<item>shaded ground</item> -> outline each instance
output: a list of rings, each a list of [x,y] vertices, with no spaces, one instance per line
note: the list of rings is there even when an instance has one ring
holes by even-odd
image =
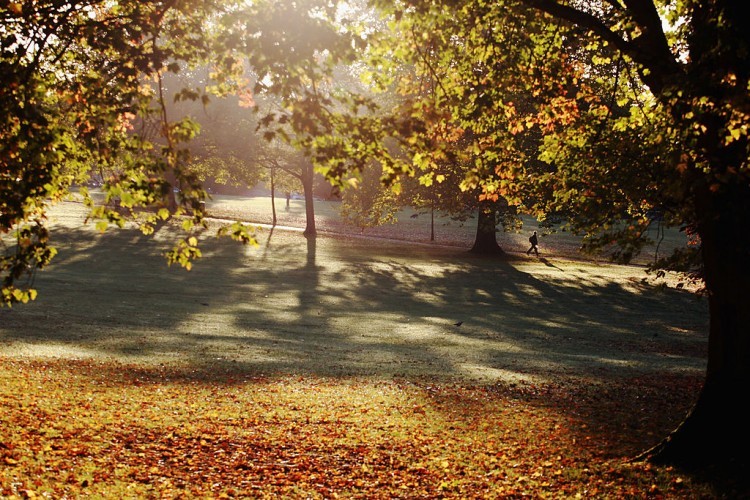
[[[36,278],[40,297],[35,303],[0,311],[0,355],[40,354],[209,365],[230,365],[254,372],[384,377],[421,376],[480,381],[541,381],[563,376],[596,378],[660,373],[703,374],[707,327],[705,304],[687,292],[642,284],[643,269],[563,260],[497,260],[473,257],[463,250],[378,242],[370,239],[319,238],[311,241],[294,232],[265,231],[260,248],[244,248],[225,240],[208,239],[204,245],[204,257],[192,272],[166,267],[161,256],[167,229],[153,241],[131,231],[96,233],[91,227],[79,227],[80,207],[71,204],[57,213],[57,224],[70,226],[58,234],[60,251],[54,265]]]
[[[280,495],[329,498],[335,493],[364,497],[437,496],[640,497],[692,498],[737,493],[733,477],[716,487],[717,476],[689,478],[668,470],[623,464],[627,458],[655,443],[678,424],[697,394],[704,374],[707,324],[706,304],[686,291],[643,283],[643,269],[548,257],[540,260],[515,254],[504,260],[473,257],[460,247],[400,243],[368,238],[320,237],[310,241],[295,231],[263,230],[257,249],[207,237],[203,244],[204,257],[191,272],[166,267],[162,255],[172,235],[166,226],[152,240],[129,230],[101,233],[81,224],[82,206],[67,203],[52,213],[59,253],[52,267],[37,275],[38,301],[0,311],[0,407],[0,459],[5,461],[3,495],[38,486],[54,495],[181,496],[247,495],[264,499]]]

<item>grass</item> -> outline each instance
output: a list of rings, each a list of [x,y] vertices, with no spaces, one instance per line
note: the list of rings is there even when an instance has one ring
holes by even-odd
[[[323,375],[440,376],[490,382],[506,378],[533,382],[569,370],[664,371],[703,373],[706,321],[705,305],[688,293],[642,284],[643,269],[577,261],[525,259],[509,260],[477,258],[458,248],[422,246],[355,238],[321,238],[309,241],[296,232],[263,231],[259,248],[245,248],[224,240],[207,239],[203,244],[204,257],[192,272],[165,267],[162,253],[172,235],[166,227],[152,241],[131,230],[98,234],[91,227],[81,227],[79,211],[62,211],[55,222],[67,230],[58,232],[60,251],[53,267],[38,277],[39,300],[3,313],[4,352],[49,351],[88,357],[109,356],[133,361],[233,363],[261,371]]]
[[[191,272],[165,266],[161,255],[171,235],[166,226],[151,241],[129,230],[101,234],[81,225],[80,205],[67,204],[52,214],[60,251],[54,265],[37,277],[37,302],[0,311],[0,496],[179,497],[462,497],[534,496],[552,498],[650,496],[691,498],[722,493],[721,485],[666,469],[628,463],[628,458],[656,442],[681,420],[697,393],[703,374],[706,343],[706,305],[682,290],[642,283],[643,269],[564,259],[480,259],[459,248],[342,237],[307,240],[297,232],[264,230],[257,249],[206,238],[203,259]]]
[[[473,242],[476,230],[476,218],[471,218],[465,221],[457,221],[446,215],[436,214],[435,223],[435,241],[430,243],[430,215],[407,207],[397,213],[396,223],[364,230],[365,235],[416,242],[438,244],[470,248]],[[540,226],[534,218],[522,215],[523,229],[519,232],[499,230],[497,238],[500,244],[506,251],[513,253],[525,252],[528,248],[528,235],[536,229],[541,236],[540,245],[543,254],[580,259],[581,238],[564,230],[552,232]],[[214,195],[207,205],[209,213],[215,216],[270,224],[272,220],[271,198],[262,196],[246,197]],[[344,224],[339,217],[339,202],[316,200],[315,205],[317,227],[325,232],[353,234],[359,232],[358,228]],[[686,241],[684,234],[674,229],[666,229],[661,243],[646,246],[642,255],[636,257],[635,263],[643,265],[653,262],[655,256],[663,257],[669,254],[674,248],[684,246]],[[284,226],[305,227],[305,206],[303,200],[291,200],[287,209],[285,199],[276,199],[277,225]],[[656,223],[649,230],[646,236],[658,243],[661,238]],[[592,260],[592,256],[586,256],[586,260]]]

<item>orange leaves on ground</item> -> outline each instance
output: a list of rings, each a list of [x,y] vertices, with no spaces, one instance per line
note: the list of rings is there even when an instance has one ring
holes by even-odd
[[[226,371],[145,367],[86,361],[25,361],[0,358],[0,496],[27,496],[75,497],[82,494],[105,497],[306,497],[429,498],[446,497],[479,498],[531,495],[537,497],[678,495],[689,492],[689,481],[655,468],[624,464],[623,448],[617,448],[623,428],[607,425],[616,406],[595,392],[579,391],[559,385],[475,387],[439,382],[388,381],[284,376],[266,377]],[[644,386],[644,397],[662,397],[653,390]],[[685,382],[675,378],[672,391]],[[622,405],[622,397],[610,400]]]

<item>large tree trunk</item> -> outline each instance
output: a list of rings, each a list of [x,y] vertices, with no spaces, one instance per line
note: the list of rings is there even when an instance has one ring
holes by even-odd
[[[710,316],[708,359],[705,384],[694,407],[680,426],[663,442],[646,455],[653,461],[693,467],[729,463],[749,463],[750,435],[746,406],[750,381],[750,216],[750,186],[741,182],[728,182],[717,188],[715,184],[707,184],[696,194],[696,210],[699,215],[698,233],[701,238],[703,261]]]
[[[478,217],[477,230],[474,244],[470,251],[473,253],[497,255],[501,255],[505,253],[498,244],[496,237],[496,230],[497,222],[496,211],[492,208],[484,207],[479,209]]]

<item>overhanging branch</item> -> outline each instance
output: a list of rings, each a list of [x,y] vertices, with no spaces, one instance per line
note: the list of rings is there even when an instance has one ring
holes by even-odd
[[[614,45],[618,50],[629,54],[633,49],[631,43],[613,31],[599,18],[589,13],[561,4],[554,0],[521,0],[521,2],[531,7],[547,13],[556,18],[565,20],[577,26],[590,30],[602,39]]]
[[[624,10],[619,1],[613,3],[619,7],[618,12],[629,17],[637,28],[638,35],[629,40],[628,33],[618,33],[612,30],[603,19],[593,14],[562,4],[555,0],[520,0],[523,4],[588,30],[604,41],[609,43],[648,71],[641,71],[641,76],[654,93],[660,92],[675,73],[679,72],[680,65],[675,58],[666,39],[656,7],[652,0],[623,0]]]

